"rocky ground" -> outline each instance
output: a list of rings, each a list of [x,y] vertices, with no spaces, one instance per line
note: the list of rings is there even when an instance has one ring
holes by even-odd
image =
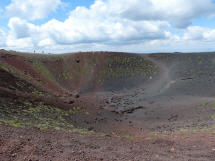
[[[14,128],[0,125],[0,160],[3,161],[53,161],[60,161],[58,160],[67,161],[75,160],[92,161],[99,161],[104,160],[108,161],[113,160],[134,161],[170,161],[174,160],[179,161],[183,160],[190,161],[212,161],[215,157],[215,136],[214,132],[210,130],[197,132],[188,132],[162,133],[147,133],[145,132],[137,136],[129,136],[127,135],[123,136],[99,134],[82,134],[67,132],[48,130],[41,131],[40,129],[36,128],[26,129]]]

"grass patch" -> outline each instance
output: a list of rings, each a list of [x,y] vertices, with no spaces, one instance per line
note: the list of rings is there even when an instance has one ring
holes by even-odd
[[[206,102],[204,103],[203,103],[199,106],[205,107],[210,103]]]
[[[187,135],[188,136],[184,136],[184,139],[187,139],[191,137]]]
[[[0,65],[0,68],[7,72],[10,72],[10,70],[5,64],[4,66],[2,62]]]
[[[215,64],[215,58],[212,59],[213,64]]]
[[[49,80],[55,82],[55,79],[49,70],[50,69],[47,69],[45,65],[43,63],[39,62],[33,62],[32,66],[38,71],[42,74],[40,75],[42,75]]]
[[[63,73],[63,77],[67,80],[73,80],[73,78],[71,74],[67,71],[64,71]]]
[[[133,139],[133,137],[128,135],[126,135],[122,137],[125,138],[129,140]]]
[[[215,131],[212,131],[211,134],[214,135],[215,135]]]
[[[0,121],[1,123],[15,127],[23,128],[26,127],[37,127],[41,129],[42,130],[47,129],[51,129],[67,131],[73,131],[81,133],[91,133],[90,131],[83,129],[78,129],[74,127],[72,123],[73,119],[74,116],[78,114],[86,115],[86,111],[80,107],[75,107],[70,110],[66,111],[59,109],[59,108],[44,104],[43,102],[39,102],[33,103],[28,101],[18,100],[15,102],[10,102],[9,104],[1,106],[0,109]],[[16,104],[16,106],[13,105]]]
[[[212,118],[210,119],[215,120],[215,114],[210,117]]]
[[[153,137],[148,137],[144,139],[148,141],[153,140]]]

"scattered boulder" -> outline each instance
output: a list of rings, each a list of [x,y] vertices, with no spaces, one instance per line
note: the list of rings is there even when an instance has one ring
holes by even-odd
[[[140,109],[144,109],[146,107],[140,106],[135,107],[126,108],[120,112],[123,113],[121,114],[128,113],[126,114],[132,113],[136,110]]]
[[[75,61],[77,62],[75,63],[80,63],[80,59],[78,58],[77,57]]]
[[[16,88],[11,86],[9,86],[8,89],[12,90],[16,90]]]
[[[81,95],[77,94],[76,93],[75,98],[79,98],[80,96]]]
[[[171,117],[167,120],[172,121],[176,121],[178,119],[178,115],[177,114],[175,115],[171,115]]]
[[[89,131],[91,131],[95,128],[91,126],[91,127],[88,128]]]
[[[74,102],[75,101],[71,100],[67,103],[69,104],[73,104]]]
[[[79,98],[80,96],[79,92],[77,91],[75,91],[72,93],[69,94],[71,95],[75,98]]]

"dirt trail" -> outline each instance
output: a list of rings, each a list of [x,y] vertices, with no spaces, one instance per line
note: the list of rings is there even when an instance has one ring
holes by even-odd
[[[169,88],[170,88],[171,85],[175,83],[175,81],[170,78],[169,72],[171,69],[169,68],[163,63],[150,57],[149,55],[142,55],[142,57],[154,63],[154,64],[158,70],[158,72],[155,76],[151,76],[149,80],[141,85],[133,89],[129,90],[125,90],[120,93],[120,92],[114,96],[118,98],[118,107],[116,107],[118,112],[127,110],[129,109],[133,111],[141,109],[137,107],[141,107],[146,105],[145,104],[155,99],[160,96],[162,96],[162,93]],[[114,101],[112,101],[112,105],[115,105]]]
[[[152,79],[145,88],[144,98],[148,99],[147,98],[156,96],[160,94],[166,89],[170,86],[172,81],[169,75],[169,71],[170,69],[168,68],[162,63],[152,58],[150,58],[147,54],[146,58],[151,61],[157,66],[159,70],[159,74],[153,78]]]

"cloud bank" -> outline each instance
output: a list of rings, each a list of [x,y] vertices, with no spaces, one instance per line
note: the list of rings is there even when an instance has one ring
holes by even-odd
[[[6,14],[9,16],[15,16],[26,19],[31,20],[35,20],[44,18],[50,13],[56,10],[61,3],[61,1],[59,0],[21,0],[11,0],[11,2],[6,8]]]
[[[51,19],[40,25],[35,25],[34,20],[45,18],[52,12],[56,10],[62,3],[60,0],[53,0],[39,1],[27,0],[23,1],[19,0],[12,0],[10,4],[6,8],[6,13],[10,18],[8,24],[9,31],[7,35],[0,29],[0,35],[6,37],[0,45],[5,44],[9,47],[20,49],[38,49],[58,51],[93,50],[114,50],[140,52],[183,50],[198,49],[200,43],[211,45],[212,42],[215,42],[215,29],[209,28],[205,28],[198,26],[192,26],[192,22],[200,17],[211,18],[215,16],[215,5],[212,0],[151,0],[97,0],[88,8],[81,6],[77,7],[73,10],[71,10],[68,16],[63,22],[56,19]],[[183,35],[177,35],[172,30],[179,30],[183,32]],[[183,44],[186,46],[181,50]]]

